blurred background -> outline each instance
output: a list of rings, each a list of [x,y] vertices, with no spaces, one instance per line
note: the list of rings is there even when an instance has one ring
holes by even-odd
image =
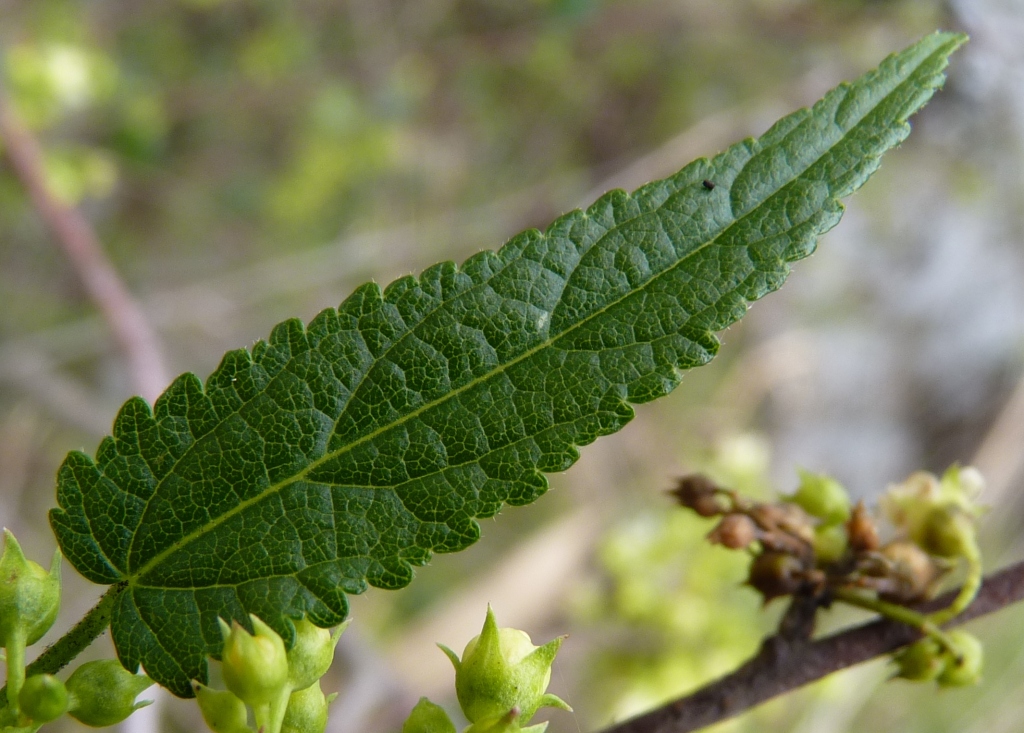
[[[794,489],[797,467],[834,474],[857,496],[871,497],[917,468],[940,471],[955,461],[978,464],[989,479],[984,535],[992,568],[1021,557],[1024,408],[1024,0],[36,0],[0,0],[0,76],[7,114],[0,166],[0,516],[34,559],[48,558],[55,544],[45,521],[58,465],[68,449],[94,450],[124,399],[185,370],[208,375],[226,349],[250,345],[286,316],[308,320],[370,278],[382,283],[445,259],[461,260],[617,187],[631,188],[721,150],[936,28],[968,31],[973,41],[955,56],[946,88],[915,120],[915,132],[850,203],[844,221],[785,285],[724,334],[720,357],[689,376],[671,397],[641,408],[628,428],[591,446],[540,502],[484,522],[482,542],[455,556],[439,556],[401,593],[372,590],[358,600],[325,691],[339,690],[328,729],[336,733],[392,733],[422,694],[454,711],[451,667],[434,642],[458,649],[479,630],[489,601],[501,625],[523,627],[539,643],[568,632],[551,687],[577,710],[551,713],[551,733],[593,730],[661,703],[737,666],[772,627],[782,608],[760,610],[756,594],[741,587],[743,559],[701,543],[707,524],[672,510],[663,493],[677,474],[698,469],[757,495]],[[1016,731],[1024,714],[1024,610],[1012,609],[973,625],[989,645],[985,684],[956,692],[889,682],[883,661],[849,670],[717,728],[722,731]],[[84,214],[156,338],[147,376],[132,369],[104,312],[11,163],[19,143],[11,125],[23,124],[40,143],[39,175],[59,202]],[[194,704],[157,693],[157,703],[122,724],[123,732],[203,730]],[[101,593],[66,567],[65,607],[51,640],[85,612]],[[823,619],[827,629],[859,618],[836,613]],[[90,654],[111,655],[105,639]]]

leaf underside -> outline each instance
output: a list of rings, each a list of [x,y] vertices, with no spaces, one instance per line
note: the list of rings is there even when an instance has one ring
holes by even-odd
[[[101,584],[129,581],[112,614],[112,634],[121,662],[131,670],[142,664],[149,675],[179,696],[191,696],[190,679],[207,680],[206,657],[221,648],[217,617],[242,620],[255,613],[290,641],[294,633],[291,620],[306,616],[321,627],[337,624],[347,616],[346,594],[404,586],[433,553],[461,550],[479,538],[477,519],[536,500],[548,488],[544,473],[567,470],[578,457],[577,447],[618,430],[634,416],[631,406],[665,395],[678,385],[683,370],[707,363],[719,347],[714,333],[743,317],[749,303],[782,286],[792,262],[812,253],[818,236],[839,222],[842,198],[857,189],[877,167],[881,155],[909,134],[907,120],[941,84],[948,57],[965,37],[941,33],[928,36],[852,84],[839,86],[814,106],[783,118],[758,140],[749,139],[634,192],[611,191],[586,210],[569,212],[543,232],[525,231],[494,252],[484,251],[459,266],[445,262],[387,286],[363,285],[338,308],[321,312],[308,326],[289,319],[250,350],[230,351],[205,384],[185,373],[150,407],[140,397],[127,401],[94,458],[70,452],[58,473],[57,507],[49,516],[64,556],[87,578]]]

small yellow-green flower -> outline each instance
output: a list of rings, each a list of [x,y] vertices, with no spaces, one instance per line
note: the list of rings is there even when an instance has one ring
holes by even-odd
[[[973,558],[977,555],[975,520],[983,510],[973,501],[984,486],[984,481],[977,469],[953,465],[939,478],[932,474],[921,471],[913,473],[902,483],[890,486],[881,503],[890,520],[914,542],[931,554],[948,558],[962,557]]]

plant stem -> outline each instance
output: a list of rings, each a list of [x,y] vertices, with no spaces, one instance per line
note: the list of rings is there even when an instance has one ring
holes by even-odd
[[[901,622],[884,618],[819,639],[789,639],[778,635],[765,640],[759,652],[734,672],[686,696],[643,714],[605,729],[603,733],[689,733],[735,716],[759,704],[837,671],[893,651],[919,639],[922,632]],[[948,626],[955,626],[1024,600],[1024,561],[1006,568],[984,579],[976,598],[964,611],[948,622]],[[926,613],[941,612],[960,596],[962,590],[923,605],[919,610]]]
[[[23,626],[14,632],[13,637],[8,640],[6,660],[7,670],[6,702],[15,716],[18,711],[18,695],[25,680],[25,630]]]
[[[949,606],[933,613],[928,616],[928,621],[937,626],[947,623],[966,609],[975,598],[981,586],[983,579],[983,571],[979,552],[975,549],[968,557],[968,574],[957,596]]]
[[[269,713],[266,727],[263,733],[280,733],[292,690],[291,684],[284,687],[279,693],[277,698],[269,704]]]
[[[854,590],[844,589],[836,589],[834,593],[837,600],[877,613],[882,616],[907,625],[935,639],[946,649],[955,653],[956,649],[949,637],[939,628],[939,624],[947,622],[960,612],[958,611],[949,616],[936,622],[934,617],[939,617],[956,603],[935,614],[927,615],[907,607],[881,600]],[[974,592],[969,596],[972,600],[978,589],[975,585]],[[963,588],[958,594],[957,599],[964,595]]]
[[[25,668],[25,678],[38,674],[54,674],[69,663],[95,640],[109,626],[112,610],[118,598],[128,585],[126,581],[111,586],[104,594],[99,601],[78,623],[56,642],[45,649],[39,657]],[[6,706],[6,686],[0,693],[0,706]]]

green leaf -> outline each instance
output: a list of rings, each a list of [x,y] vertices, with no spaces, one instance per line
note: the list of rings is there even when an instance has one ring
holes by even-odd
[[[191,695],[190,679],[207,680],[205,656],[220,652],[219,616],[248,624],[248,612],[261,617],[290,643],[294,633],[290,620],[306,616],[321,627],[339,623],[347,615],[346,595],[374,586],[400,589],[435,552],[456,552],[479,538],[478,518],[493,516],[504,504],[527,505],[546,491],[545,472],[564,471],[578,458],[577,447],[620,429],[634,414],[630,405],[656,399],[677,387],[683,370],[709,362],[719,346],[714,334],[743,316],[750,302],[783,285],[792,262],[812,253],[818,236],[838,223],[843,208],[838,199],[855,191],[878,166],[880,156],[909,134],[907,120],[941,84],[948,57],[966,38],[940,32],[885,60],[878,69],[776,123],[760,140],[748,140],[631,194],[612,190],[588,209],[561,216],[543,233],[533,230],[517,235],[497,252],[483,251],[460,266],[444,262],[381,290],[375,283],[362,286],[337,309],[323,311],[306,327],[294,319],[278,325],[267,342],[228,353],[205,385],[193,374],[180,376],[152,407],[136,397],[125,404],[95,458],[71,452],[58,472],[58,507],[49,515],[62,551],[79,572],[98,583],[128,582],[112,613],[112,633],[121,661],[131,670],[141,663],[150,676],[180,696]]]

